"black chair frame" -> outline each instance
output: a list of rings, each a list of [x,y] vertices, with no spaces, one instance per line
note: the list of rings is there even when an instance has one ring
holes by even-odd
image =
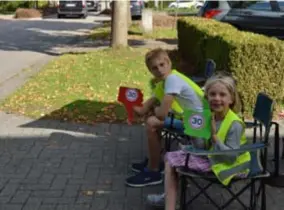
[[[213,173],[201,173],[190,170],[187,166],[190,154],[198,154],[190,151],[188,152],[185,166],[177,169],[177,171],[180,177],[180,209],[183,210],[187,209],[187,205],[191,203],[201,195],[203,194],[211,203],[215,207],[219,210],[227,208],[233,201],[237,201],[244,209],[251,210],[256,210],[257,208],[258,200],[261,199],[261,210],[266,210],[266,188],[267,180],[272,179],[279,176],[279,124],[272,122],[273,102],[269,97],[262,93],[258,95],[254,112],[254,116],[253,129],[254,129],[253,136],[253,144],[245,149],[240,149],[233,151],[220,152],[220,154],[242,152],[248,151],[253,152],[259,152],[260,156],[259,158],[262,166],[262,170],[261,173],[250,175],[245,178],[234,178],[228,186],[225,186],[221,184]],[[213,198],[205,191],[214,184],[216,184],[225,189],[232,197],[223,204],[219,205],[215,202]],[[274,141],[275,146],[274,153],[275,162],[274,171],[270,173],[267,169],[268,151],[270,129],[273,125],[275,126]],[[189,182],[194,184],[200,191],[188,201],[186,200],[187,196],[187,186]],[[250,201],[247,206],[240,198],[240,195],[250,188]],[[233,192],[232,187],[235,183],[246,180],[248,183],[237,192]],[[199,185],[198,179],[202,179],[210,182],[204,186]],[[266,114],[263,113],[262,106],[265,99],[267,104]],[[265,127],[264,139],[262,136],[262,130],[258,125],[260,124]],[[260,129],[260,137],[257,139],[257,130]],[[256,186],[257,182],[261,183],[258,187]],[[266,116],[262,118],[261,113]],[[258,139],[260,143],[255,143]],[[213,153],[205,153],[208,154],[214,155]]]

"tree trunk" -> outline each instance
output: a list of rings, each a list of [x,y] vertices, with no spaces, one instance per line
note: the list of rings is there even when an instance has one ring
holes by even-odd
[[[128,15],[127,8],[127,1],[115,0],[117,1],[113,1],[113,7],[112,22],[111,37],[112,35],[111,42],[111,47],[126,47],[128,44],[127,32],[128,32],[128,23],[127,19]]]

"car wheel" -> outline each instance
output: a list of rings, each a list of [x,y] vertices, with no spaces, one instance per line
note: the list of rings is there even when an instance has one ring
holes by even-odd
[[[134,15],[133,17],[132,15],[132,20],[141,20],[142,18],[142,16],[140,15]]]
[[[83,19],[86,19],[87,18],[87,14],[85,14],[81,15],[82,20]]]
[[[62,15],[58,14],[57,13],[57,17],[58,19],[62,18]]]

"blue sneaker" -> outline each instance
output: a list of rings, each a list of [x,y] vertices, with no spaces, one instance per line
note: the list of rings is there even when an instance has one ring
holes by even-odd
[[[137,163],[133,163],[131,167],[131,170],[135,172],[139,173],[145,170],[143,169],[146,168],[148,164],[148,160],[149,161],[147,157],[141,162]],[[164,173],[164,162],[160,162],[160,173]]]
[[[127,185],[131,187],[143,187],[153,185],[157,185],[162,183],[163,181],[161,173],[157,171],[151,171],[146,168],[141,172],[136,175],[133,176],[126,179],[126,185]]]

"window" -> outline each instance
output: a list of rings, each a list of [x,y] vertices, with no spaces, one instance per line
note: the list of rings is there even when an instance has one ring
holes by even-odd
[[[219,7],[219,1],[206,1],[206,3],[205,3],[207,8],[214,9]]]
[[[279,4],[280,11],[284,12],[284,1],[278,1],[278,6]]]
[[[231,7],[231,8],[238,9],[248,9],[262,11],[272,11],[271,6],[269,1],[228,1],[228,2]]]

